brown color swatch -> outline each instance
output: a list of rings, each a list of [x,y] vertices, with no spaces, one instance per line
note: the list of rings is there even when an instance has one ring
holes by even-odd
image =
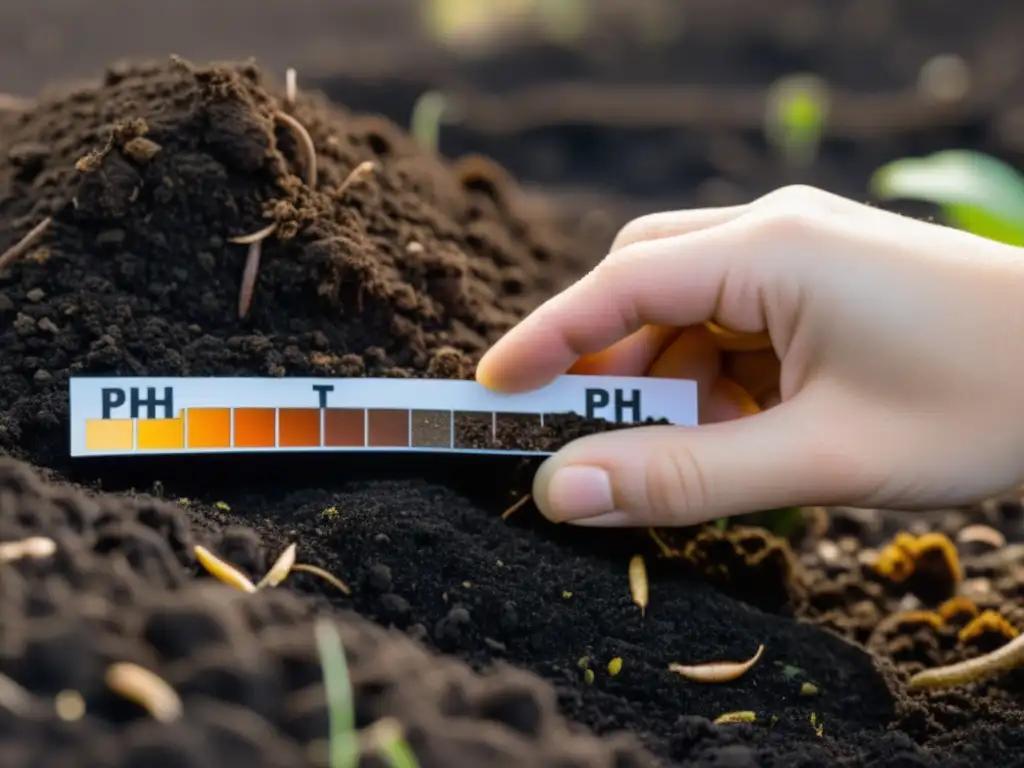
[[[368,445],[372,447],[409,447],[410,442],[409,425],[410,412],[406,410],[390,409],[369,409],[367,414],[368,424]]]
[[[366,445],[366,409],[357,409],[330,408],[325,410],[324,419],[324,445],[331,447],[357,447]]]

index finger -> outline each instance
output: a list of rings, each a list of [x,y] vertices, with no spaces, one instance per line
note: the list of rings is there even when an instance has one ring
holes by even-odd
[[[696,325],[714,317],[731,260],[726,255],[736,252],[736,224],[732,222],[710,229],[630,245],[612,254],[581,280],[534,311],[484,355],[477,368],[477,381],[491,389],[513,393],[541,387],[569,369],[581,356],[598,352],[635,332],[645,324],[679,326]]]

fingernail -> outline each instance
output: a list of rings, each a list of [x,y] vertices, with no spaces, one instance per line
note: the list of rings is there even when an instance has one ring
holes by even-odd
[[[600,468],[589,466],[569,466],[558,469],[551,477],[545,494],[551,516],[561,521],[574,521],[584,518],[593,518],[615,510],[611,483],[608,474]]]
[[[592,517],[565,521],[569,524],[582,527],[631,527],[637,525],[633,517],[626,512],[620,511],[613,511]]]

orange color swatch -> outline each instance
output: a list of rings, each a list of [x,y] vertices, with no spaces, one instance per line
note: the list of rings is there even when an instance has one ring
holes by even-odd
[[[189,449],[213,449],[230,447],[231,427],[231,411],[227,408],[189,408],[187,412],[187,444]]]
[[[321,446],[320,429],[320,410],[315,408],[280,408],[278,412],[278,447],[317,447]]]
[[[234,408],[233,412],[234,420],[234,448],[271,448],[275,446],[276,428],[276,408]]]

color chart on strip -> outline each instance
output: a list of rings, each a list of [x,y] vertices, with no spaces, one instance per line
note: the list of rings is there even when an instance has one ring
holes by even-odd
[[[531,455],[551,453],[561,425],[569,418],[585,424],[608,423],[627,426],[654,420],[689,426],[697,423],[696,382],[679,380],[565,375],[536,391],[512,395],[494,393],[473,381],[389,379],[138,377],[73,377],[70,382],[70,445],[72,457],[158,454],[353,451],[415,451]]]

